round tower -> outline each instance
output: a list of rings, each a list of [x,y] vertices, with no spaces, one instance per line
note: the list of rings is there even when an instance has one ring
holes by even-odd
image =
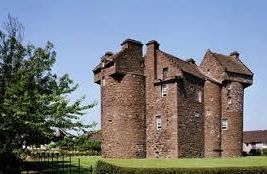
[[[205,157],[220,157],[221,155],[221,86],[218,84],[207,80],[206,82],[205,80],[204,91],[204,108],[205,114],[204,112],[205,118],[204,124],[205,136]]]
[[[242,155],[243,127],[243,106],[244,88],[243,84],[239,82],[227,81],[223,84],[222,91],[222,123],[221,121],[222,127],[222,156],[240,156]]]
[[[110,158],[141,158],[145,157],[145,78],[143,74],[143,70],[140,64],[142,61],[142,45],[140,42],[132,40],[125,40],[122,45],[123,50],[113,56],[113,63],[104,64],[101,71],[102,72],[101,89],[101,128],[103,137],[102,146],[102,156]]]

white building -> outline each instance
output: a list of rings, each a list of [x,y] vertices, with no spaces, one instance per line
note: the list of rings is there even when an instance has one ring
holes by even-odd
[[[243,151],[249,153],[251,149],[260,149],[267,148],[267,130],[257,130],[255,131],[244,131],[243,134]]]

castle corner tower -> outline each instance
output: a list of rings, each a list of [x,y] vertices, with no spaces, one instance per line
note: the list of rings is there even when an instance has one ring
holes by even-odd
[[[138,41],[127,39],[121,44],[122,48],[116,55],[109,52],[104,55],[101,60],[101,63],[93,70],[96,83],[101,85],[101,128],[103,137],[102,146],[102,156],[110,158],[141,158],[145,157],[145,83],[145,79],[143,70],[142,43]]]

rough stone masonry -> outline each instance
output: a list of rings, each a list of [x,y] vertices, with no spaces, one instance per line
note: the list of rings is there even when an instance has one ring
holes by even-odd
[[[146,45],[146,53],[143,54],[143,44],[137,40],[127,39],[121,44],[122,48],[118,53],[106,52],[98,66],[93,70],[95,83],[101,85],[101,126],[103,138],[102,145],[102,156],[112,158],[166,158],[189,157],[229,157],[242,155],[243,113],[244,89],[253,84],[253,74],[241,61],[239,57],[239,53],[235,51],[228,55],[223,55],[207,50],[199,67],[193,59],[182,60],[159,49],[159,44],[156,40],[149,41]]]

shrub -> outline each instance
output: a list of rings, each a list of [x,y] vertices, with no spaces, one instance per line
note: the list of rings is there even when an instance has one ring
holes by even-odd
[[[265,149],[262,149],[262,154],[265,156],[267,156],[267,148],[263,148]]]
[[[96,165],[95,172],[95,174],[267,174],[267,167],[234,167],[214,168],[133,168],[121,167],[102,161],[98,161]]]
[[[72,137],[65,137],[64,139],[54,143],[49,146],[53,148],[58,148],[67,150],[72,151],[97,151],[99,154],[101,151],[101,142],[99,141],[91,140],[89,139],[85,136],[82,136],[74,138]]]
[[[248,156],[248,153],[245,151],[243,151],[242,155],[243,153],[243,156]]]
[[[251,149],[249,153],[249,155],[256,156],[261,156],[262,154],[262,153],[261,149]]]

